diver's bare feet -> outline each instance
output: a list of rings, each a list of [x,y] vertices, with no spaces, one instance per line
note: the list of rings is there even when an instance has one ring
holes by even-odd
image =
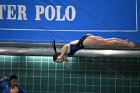
[[[135,47],[135,44],[127,39],[126,41],[127,41],[129,47]]]
[[[135,44],[133,42],[129,42],[128,45],[130,47],[135,47]]]

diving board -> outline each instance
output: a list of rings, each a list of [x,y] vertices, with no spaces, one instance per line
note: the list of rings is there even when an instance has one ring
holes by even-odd
[[[82,49],[78,51],[74,54],[74,57],[131,57],[136,58],[140,57],[140,50],[121,50],[105,49],[107,50],[103,49]],[[46,48],[48,49],[44,48],[0,48],[0,55],[9,55],[24,56],[53,56],[54,52],[55,51],[51,48]]]
[[[23,42],[25,43],[17,42],[0,42],[0,55],[8,55],[25,56],[53,56],[54,52],[53,48],[51,43],[46,43],[34,42],[30,43],[32,42]],[[140,57],[140,47],[138,43],[136,48],[98,48],[86,49],[82,49],[78,51],[74,54],[74,57],[131,57],[136,58]],[[56,46],[58,50],[59,52],[60,50],[64,44],[65,43],[56,43]]]

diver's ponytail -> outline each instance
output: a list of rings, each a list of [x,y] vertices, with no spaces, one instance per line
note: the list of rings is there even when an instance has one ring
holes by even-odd
[[[57,53],[55,42],[54,38],[53,40],[53,44],[52,42],[53,48],[55,53]]]
[[[55,44],[55,40],[53,38],[53,43],[52,43],[54,51],[55,52],[53,56],[53,61],[55,62],[58,56],[62,54],[59,52],[57,52],[56,45]]]

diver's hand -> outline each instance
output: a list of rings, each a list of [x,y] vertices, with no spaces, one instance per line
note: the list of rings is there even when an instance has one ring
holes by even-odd
[[[58,55],[56,62],[63,62],[64,60],[64,58],[60,55],[59,57]]]
[[[61,56],[58,56],[56,62],[64,62],[68,61],[67,57],[63,56],[59,55]]]

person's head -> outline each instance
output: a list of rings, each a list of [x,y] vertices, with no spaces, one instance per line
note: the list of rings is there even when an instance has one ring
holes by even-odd
[[[55,52],[53,56],[53,61],[56,62],[58,56],[62,54],[59,52],[57,52],[56,45],[55,44],[55,40],[53,40],[53,43],[52,43],[54,51]]]
[[[17,76],[15,75],[11,75],[10,78],[10,82],[11,86],[15,86],[17,83]]]
[[[59,52],[55,52],[57,53],[54,53],[53,57],[53,61],[56,62],[58,56],[62,54]]]

